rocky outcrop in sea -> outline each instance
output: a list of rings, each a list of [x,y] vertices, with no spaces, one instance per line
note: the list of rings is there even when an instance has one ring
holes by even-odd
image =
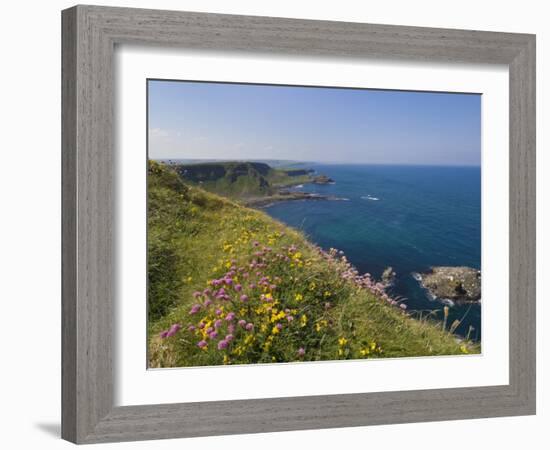
[[[454,303],[473,303],[481,301],[481,272],[476,269],[468,267],[458,267],[438,266],[432,267],[429,273],[412,274],[419,282],[431,295],[434,299],[438,299],[442,301],[450,301]]]

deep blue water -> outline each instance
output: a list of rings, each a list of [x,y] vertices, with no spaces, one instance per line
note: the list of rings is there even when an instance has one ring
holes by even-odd
[[[421,272],[438,265],[481,267],[481,169],[477,167],[392,166],[372,165],[329,165],[313,164],[311,168],[334,179],[336,183],[331,185],[305,184],[300,190],[344,198],[348,201],[293,201],[277,203],[264,209],[273,217],[304,232],[314,242],[326,249],[333,247],[344,251],[350,262],[361,272],[368,272],[378,279],[385,267],[392,266],[398,275],[392,294],[407,298],[408,311],[434,311],[436,316],[442,317],[443,303],[429,299],[426,293],[411,276],[411,272]],[[475,329],[471,338],[481,339],[481,305],[456,305],[450,309],[449,325],[456,319],[463,319],[456,333],[465,334],[471,324]]]

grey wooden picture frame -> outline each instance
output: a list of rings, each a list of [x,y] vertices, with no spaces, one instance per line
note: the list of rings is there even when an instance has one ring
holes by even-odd
[[[535,414],[535,35],[321,21],[90,6],[75,6],[62,12],[62,434],[63,438],[76,443],[88,443],[280,431]],[[339,58],[381,58],[508,65],[509,71],[509,166],[510,174],[509,385],[407,391],[153,405],[114,406],[113,383],[114,245],[114,117],[113,56],[116,44],[141,44],[202,50],[253,52]]]

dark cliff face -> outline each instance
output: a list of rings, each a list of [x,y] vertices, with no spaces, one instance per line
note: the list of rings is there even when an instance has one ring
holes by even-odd
[[[227,162],[225,163],[209,163],[182,165],[176,165],[176,170],[183,178],[197,183],[201,182],[216,181],[227,176],[234,181],[240,176],[251,175],[256,175],[267,176],[270,170],[270,166],[264,163],[246,162]]]

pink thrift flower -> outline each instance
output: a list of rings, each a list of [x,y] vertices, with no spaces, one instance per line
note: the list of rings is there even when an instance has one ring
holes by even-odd
[[[226,349],[229,343],[229,342],[225,340],[220,340],[222,341],[219,341],[217,346],[218,350],[221,350]]]
[[[193,325],[191,325],[188,327],[188,331],[190,332],[194,332],[196,329],[197,328]]]
[[[283,327],[281,323],[277,323],[276,326],[276,328],[280,331],[281,331]]]
[[[244,294],[240,296],[240,300],[243,302],[247,302],[249,299],[247,295]]]
[[[254,325],[251,323],[247,323],[245,327],[246,330],[248,331],[252,331],[254,329]]]
[[[197,291],[196,291],[192,293],[193,297],[197,298],[201,296],[202,294],[201,292]]]
[[[297,352],[297,355],[301,357],[305,355],[305,349],[302,347],[300,347]]]
[[[210,339],[215,339],[218,335],[219,334],[215,331],[213,331],[210,333],[209,334]]]
[[[227,342],[231,342],[234,338],[233,334],[228,334],[225,338],[225,339]]]
[[[207,346],[207,342],[204,340],[202,340],[197,343],[197,346],[202,349],[203,348]]]
[[[406,310],[407,309],[407,305],[406,305],[402,303],[398,306],[403,310]]]
[[[238,321],[238,325],[242,327],[243,329],[246,325],[246,321],[242,319]]]
[[[292,322],[294,319],[292,315],[287,315],[286,318],[288,322]]]
[[[218,329],[219,328],[221,327],[223,323],[221,319],[217,319],[214,323],[214,328]]]
[[[212,300],[208,298],[204,303],[205,308],[206,307],[208,307],[212,304]]]
[[[231,313],[228,313],[225,319],[227,321],[231,321],[235,319],[235,313],[233,312],[229,312]]]
[[[201,305],[199,304],[194,304],[189,312],[191,315],[195,314],[200,311],[201,307]]]
[[[179,324],[173,324],[168,331],[167,336],[168,337],[170,337],[174,335],[181,329],[181,325]]]
[[[232,323],[231,322],[228,326],[228,331],[230,334],[234,333],[235,329],[235,325]]]
[[[235,291],[240,292],[242,289],[242,285],[240,284],[236,284],[234,287]]]
[[[158,335],[163,339],[166,339],[164,338],[168,337],[168,330],[165,330],[163,331]]]
[[[222,310],[218,308],[218,309],[215,310],[215,314],[219,316],[222,314]]]

